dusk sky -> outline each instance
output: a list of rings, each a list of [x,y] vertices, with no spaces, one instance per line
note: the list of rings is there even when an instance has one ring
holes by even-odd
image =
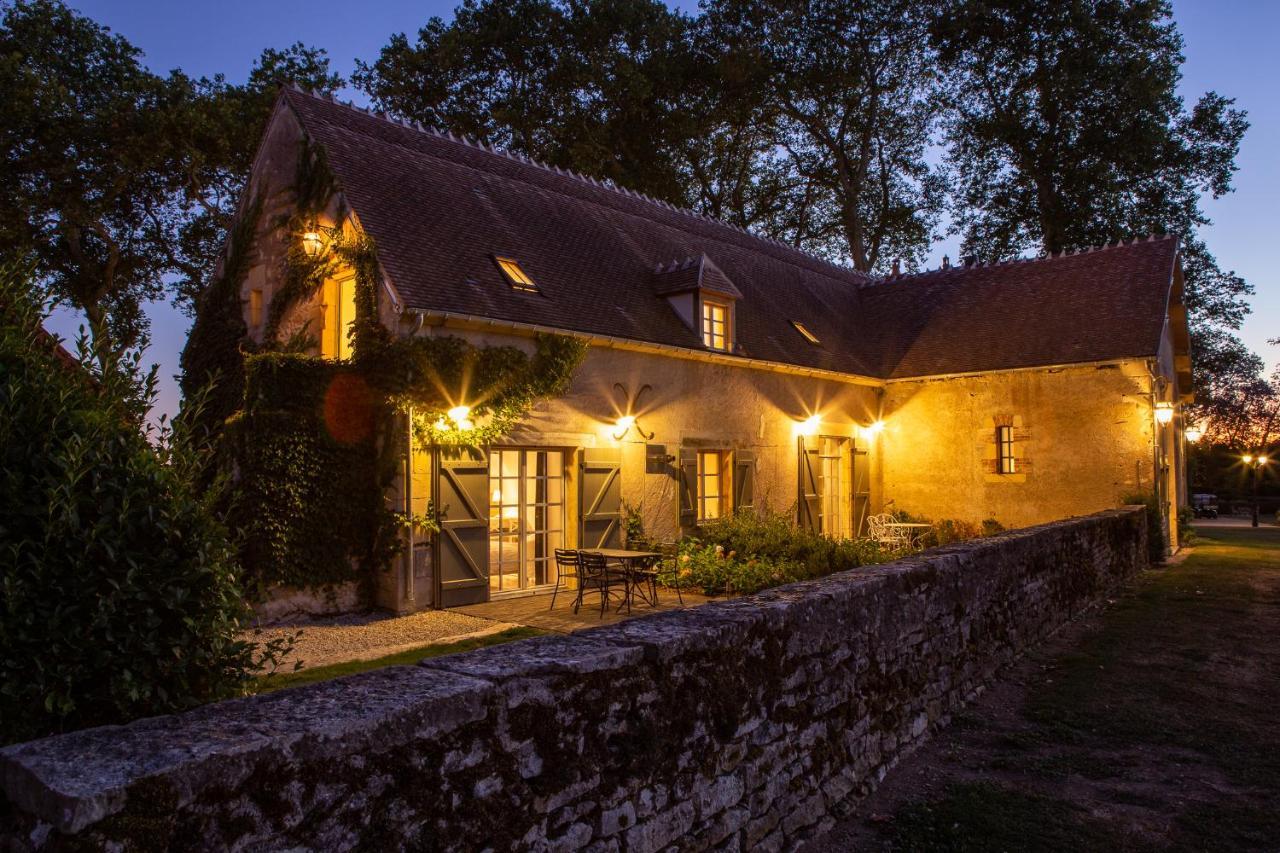
[[[1276,255],[1280,250],[1280,97],[1274,89],[1280,80],[1280,54],[1274,43],[1280,28],[1280,3],[1273,0],[1174,0],[1175,17],[1186,43],[1182,94],[1189,103],[1210,88],[1236,100],[1248,112],[1251,125],[1240,152],[1234,194],[1205,204],[1214,224],[1203,233],[1222,267],[1243,275],[1258,290],[1241,337],[1273,365],[1280,353],[1265,340],[1280,336],[1280,289],[1275,280]],[[349,77],[356,58],[373,59],[393,32],[414,33],[432,15],[450,18],[456,0],[356,3],[313,0],[309,2],[228,0],[198,9],[170,0],[72,0],[71,5],[121,34],[145,52],[148,65],[159,73],[178,67],[195,76],[225,73],[232,81],[241,81],[264,47],[282,47],[297,41],[327,49],[335,71]],[[190,320],[169,306],[158,303],[148,311],[154,323],[148,361],[160,363],[161,387],[160,411],[171,413],[177,408],[177,388],[173,379]],[[74,337],[80,317],[63,313],[51,319],[50,328],[65,337]],[[943,254],[958,257],[958,238],[950,237],[936,244],[928,265],[937,267]],[[362,104],[361,94],[351,89],[344,97]],[[695,3],[674,4],[691,11]]]

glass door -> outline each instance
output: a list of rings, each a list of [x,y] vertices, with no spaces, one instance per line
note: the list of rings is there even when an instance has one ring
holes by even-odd
[[[564,456],[562,451],[503,448],[489,451],[490,481],[489,533],[490,541],[490,594],[512,593],[544,586],[555,582],[554,549],[564,547]]]
[[[849,534],[845,520],[847,516],[845,505],[846,484],[845,479],[845,448],[846,440],[841,437],[820,437],[819,454],[820,458],[821,496],[821,514],[820,529],[822,533],[833,538],[846,538]]]

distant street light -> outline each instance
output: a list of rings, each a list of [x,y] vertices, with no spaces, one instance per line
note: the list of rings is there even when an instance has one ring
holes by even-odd
[[[1259,473],[1269,462],[1268,456],[1263,455],[1245,454],[1241,458],[1245,466],[1250,468],[1252,481],[1251,485],[1252,501],[1252,527],[1259,527],[1258,487]]]

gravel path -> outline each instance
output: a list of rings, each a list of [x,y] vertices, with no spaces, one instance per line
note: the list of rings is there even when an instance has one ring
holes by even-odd
[[[297,659],[307,668],[354,660],[369,660],[423,645],[456,641],[464,638],[494,633],[516,626],[512,624],[471,616],[448,610],[432,610],[401,617],[376,613],[347,615],[277,624],[244,633],[247,639],[263,642],[301,632],[293,651],[284,661],[286,672]]]

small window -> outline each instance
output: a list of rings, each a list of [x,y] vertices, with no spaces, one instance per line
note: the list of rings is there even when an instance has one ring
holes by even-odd
[[[250,291],[249,298],[249,325],[252,327],[259,327],[262,323],[263,293],[260,288],[255,288]]]
[[[792,321],[793,325],[800,334],[810,343],[816,345],[820,345],[820,340],[804,325],[798,321]]]
[[[704,345],[712,350],[730,351],[729,308],[727,304],[703,298],[702,303],[702,328]]]
[[[355,290],[356,278],[352,275],[339,279],[330,279],[324,283],[324,308],[321,341],[321,357],[345,360],[352,357],[351,331],[356,321]]]
[[[699,451],[697,456],[698,466],[697,482],[698,518],[699,522],[717,519],[725,516],[727,508],[725,466],[729,455],[722,451]]]
[[[996,431],[997,459],[997,471],[1001,474],[1016,474],[1016,459],[1014,453],[1013,426],[997,426]]]
[[[514,260],[497,256],[495,259],[499,267],[509,282],[513,289],[524,292],[533,293],[540,293],[538,287]]]

